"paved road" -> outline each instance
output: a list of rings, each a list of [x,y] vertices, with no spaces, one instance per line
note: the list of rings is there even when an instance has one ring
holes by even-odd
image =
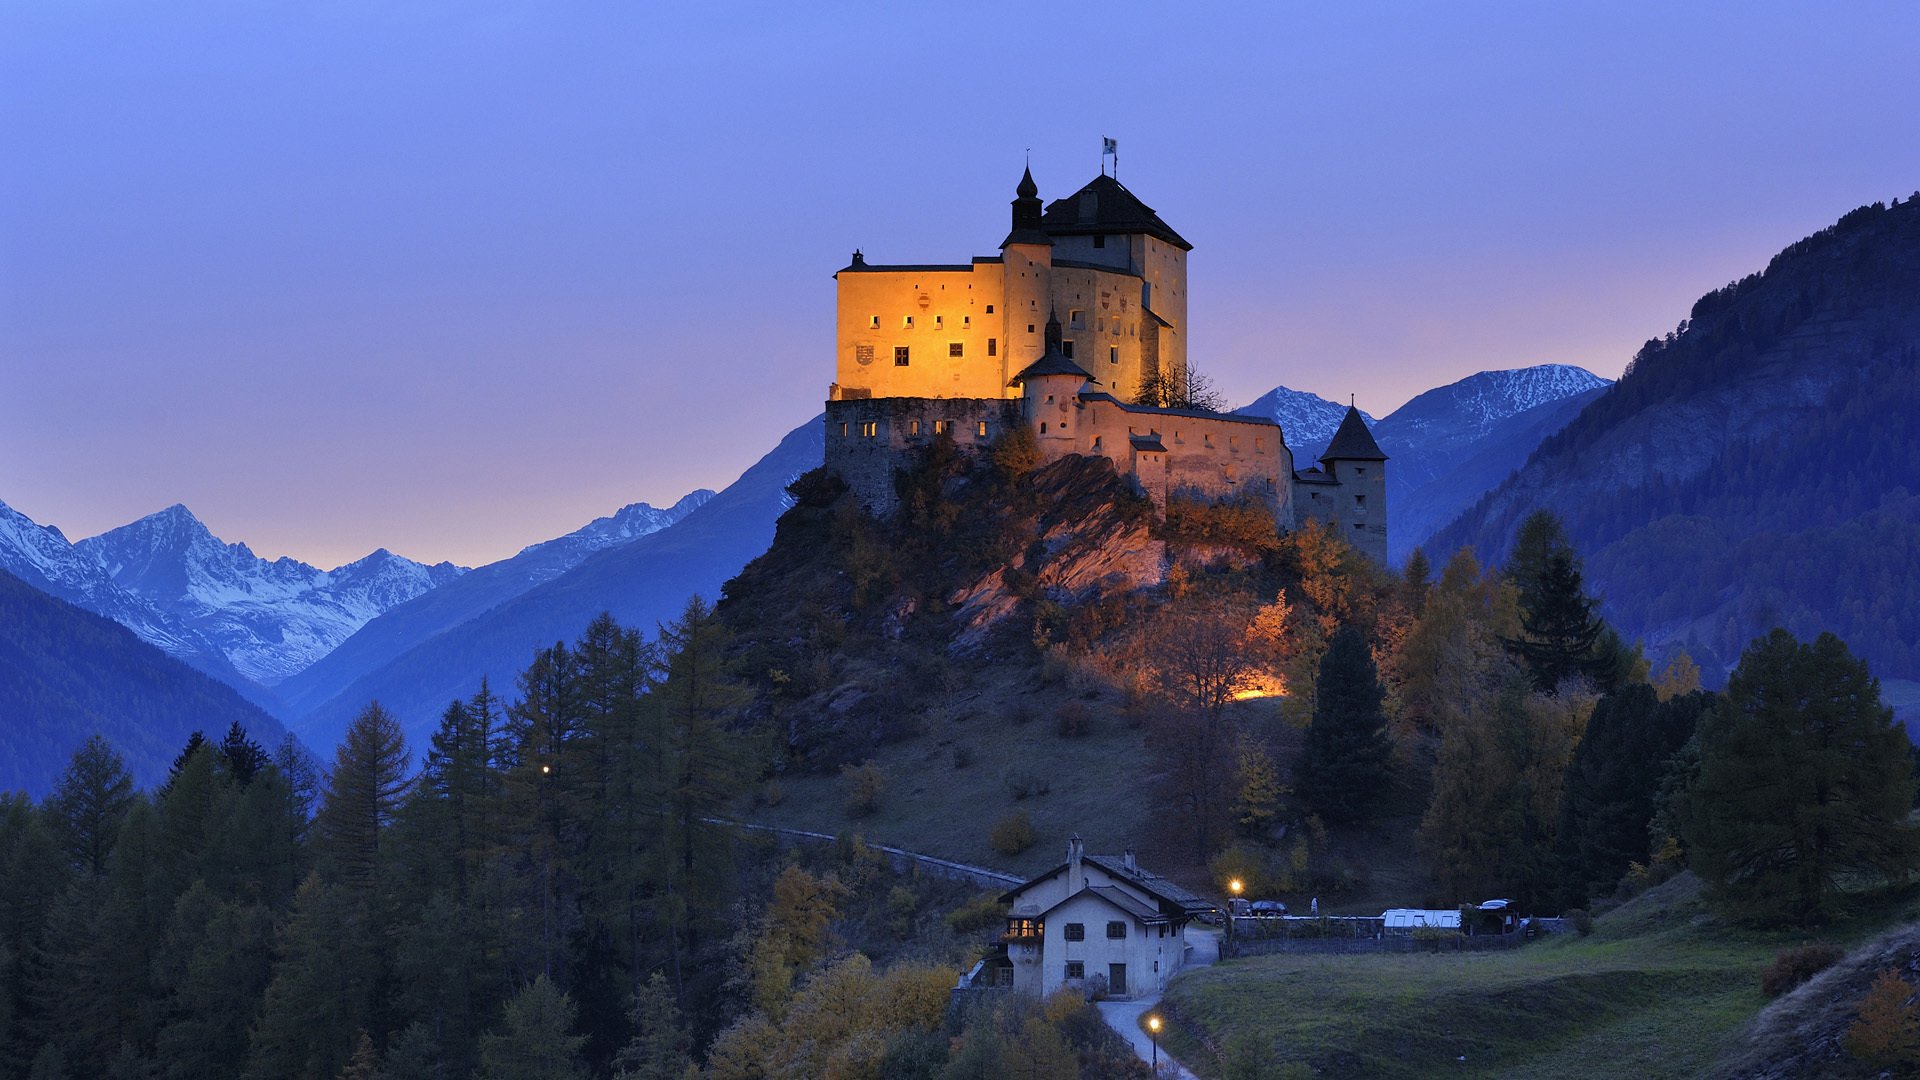
[[[1158,1003],[1159,995],[1127,1001],[1103,1001],[1097,1005],[1106,1023],[1128,1041],[1142,1061],[1152,1062],[1154,1053],[1152,1039],[1142,1026],[1142,1017]],[[1192,951],[1186,967],[1192,968],[1210,965],[1219,958],[1219,935],[1217,931],[1196,929],[1190,926],[1187,932]],[[1179,1080],[1199,1080],[1195,1075],[1177,1062],[1161,1047],[1158,1053],[1161,1076]]]

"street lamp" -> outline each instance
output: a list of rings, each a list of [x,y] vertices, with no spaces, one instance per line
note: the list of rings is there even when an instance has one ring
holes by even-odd
[[[1229,890],[1237,900],[1241,895],[1244,888],[1243,882],[1239,878],[1234,878],[1229,883]]]
[[[1158,1046],[1157,1039],[1161,1026],[1161,1019],[1156,1015],[1150,1015],[1147,1019],[1147,1025],[1151,1034],[1153,1048],[1152,1059],[1152,1066],[1156,1075],[1158,1074],[1157,1061],[1157,1054]]]

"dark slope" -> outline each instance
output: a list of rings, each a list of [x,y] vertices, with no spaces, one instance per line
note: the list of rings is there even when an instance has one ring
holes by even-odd
[[[149,786],[163,779],[173,759],[194,729],[218,737],[236,720],[258,741],[271,746],[285,734],[277,721],[241,698],[233,689],[155,648],[120,624],[35,589],[10,573],[0,571],[0,790],[24,789],[38,797],[52,786],[74,750],[91,734],[101,733],[125,756],[138,784]]]
[[[800,474],[823,462],[822,421],[819,416],[793,431],[739,479],[672,527],[596,554],[563,575],[431,637],[360,678],[305,716],[297,730],[315,745],[331,745],[354,714],[375,698],[400,716],[416,748],[449,700],[471,695],[485,675],[503,696],[517,696],[513,682],[537,649],[577,638],[596,614],[609,610],[621,623],[651,632],[657,624],[677,616],[689,597],[697,593],[718,600],[721,585],[770,545],[776,520],[788,504],[786,485]]]
[[[1709,672],[1733,660],[1748,639],[1777,624],[1803,635],[1832,629],[1885,676],[1920,673],[1920,387],[1920,201],[1863,207],[1777,255],[1766,270],[1702,298],[1673,335],[1646,343],[1624,377],[1539,448],[1525,467],[1434,538],[1433,552],[1471,543],[1484,557],[1503,559],[1519,519],[1538,506],[1562,515],[1615,622],[1656,647],[1681,644],[1700,656]]]

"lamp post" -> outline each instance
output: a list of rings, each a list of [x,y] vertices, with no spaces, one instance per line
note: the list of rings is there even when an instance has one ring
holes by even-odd
[[[1153,1049],[1152,1054],[1152,1068],[1156,1075],[1158,1074],[1157,1059],[1157,1052],[1158,1046],[1157,1039],[1161,1026],[1161,1019],[1156,1015],[1150,1015],[1147,1019],[1147,1024],[1151,1036]]]

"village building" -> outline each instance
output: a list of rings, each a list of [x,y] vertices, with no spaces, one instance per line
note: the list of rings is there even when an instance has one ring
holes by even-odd
[[[872,513],[890,513],[896,504],[893,473],[936,438],[950,438],[963,449],[983,450],[1017,424],[1031,429],[1046,462],[1072,455],[1106,458],[1162,509],[1172,496],[1264,502],[1283,529],[1313,520],[1333,525],[1356,548],[1384,564],[1386,557],[1385,460],[1356,408],[1350,408],[1319,464],[1299,471],[1279,425],[1267,418],[1132,404],[1145,383],[1184,387],[1188,380],[1186,261],[1192,246],[1114,177],[1103,174],[1072,195],[1043,207],[1030,170],[1020,180],[1001,254],[960,264],[869,264],[859,250],[838,274],[836,373],[826,404],[826,463]]]
[[[1006,953],[987,966],[1000,969],[990,981],[1011,986],[1014,992],[1043,997],[1065,986],[1118,999],[1158,994],[1181,968],[1187,953],[1187,924],[1216,905],[1140,867],[1131,849],[1120,856],[1087,855],[1079,835],[1068,840],[1066,862],[1008,892],[1000,899],[1010,905],[1006,932],[1001,939]]]

